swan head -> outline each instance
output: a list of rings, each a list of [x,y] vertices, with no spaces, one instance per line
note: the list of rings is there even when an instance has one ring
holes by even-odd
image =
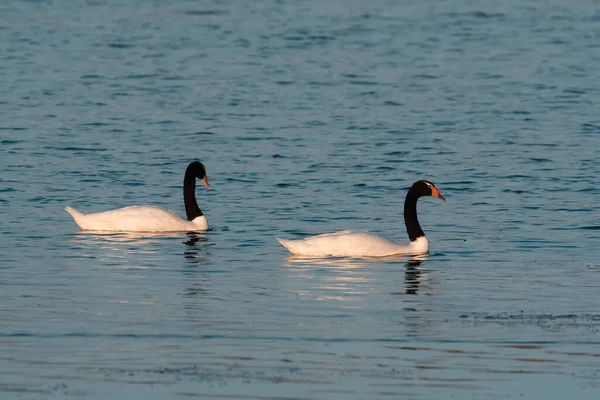
[[[196,161],[191,163],[188,166],[187,172],[191,174],[193,176],[201,181],[206,188],[206,189],[210,189],[210,185],[207,178],[205,166],[200,162]]]
[[[435,186],[432,182],[425,180],[419,180],[412,185],[410,190],[419,197],[428,196],[432,196],[437,198],[443,201],[446,201],[444,197],[441,194],[439,189],[435,187]]]

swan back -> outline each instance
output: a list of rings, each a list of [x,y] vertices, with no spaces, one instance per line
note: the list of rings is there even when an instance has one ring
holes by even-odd
[[[314,257],[333,256],[358,257],[379,257],[400,254],[422,254],[427,252],[429,248],[427,240],[424,236],[414,241],[409,245],[401,245],[378,235],[359,231],[341,231],[343,232],[329,233],[311,237],[301,240],[283,240],[278,238],[277,240],[293,254],[297,255]]]
[[[77,224],[82,230],[103,231],[140,232],[157,232],[207,230],[209,225],[204,215],[197,217],[191,221],[187,221],[175,212],[154,206],[128,206],[120,209],[97,213],[89,214],[84,214],[70,207],[64,209],[71,214]]]

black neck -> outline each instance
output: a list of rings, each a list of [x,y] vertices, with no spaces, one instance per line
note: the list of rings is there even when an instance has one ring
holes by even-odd
[[[411,242],[417,239],[417,238],[425,236],[425,235],[419,223],[417,216],[417,208],[416,210],[417,201],[420,196],[414,192],[412,187],[407,194],[404,205],[404,216],[406,228],[409,238]]]
[[[195,195],[196,178],[194,174],[187,169],[184,179],[184,186],[183,190],[184,194],[184,200],[186,215],[188,220],[191,221],[198,217],[204,215],[198,206]]]

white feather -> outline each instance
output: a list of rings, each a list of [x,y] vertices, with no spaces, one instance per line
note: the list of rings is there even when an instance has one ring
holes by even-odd
[[[104,212],[89,214],[84,214],[68,206],[64,209],[71,215],[82,230],[99,231],[140,232],[164,232],[187,231],[204,231],[208,229],[208,222],[204,215],[198,217],[191,221],[185,219],[175,212],[154,206],[131,206]]]
[[[323,234],[306,238],[301,240],[285,240],[277,238],[277,240],[293,254],[296,255],[313,257],[334,256],[359,257],[381,257],[400,254],[413,255],[424,254],[428,252],[429,248],[428,242],[425,236],[420,237],[413,241],[408,245],[402,245],[380,236],[368,232],[352,231],[342,231],[340,232]]]

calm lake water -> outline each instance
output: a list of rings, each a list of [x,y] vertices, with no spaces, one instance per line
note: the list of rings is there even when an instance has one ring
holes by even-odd
[[[342,0],[266,1],[8,1],[0,9],[0,398],[164,399],[169,398],[244,399],[446,399],[485,398],[596,399],[600,389],[600,164],[600,6],[586,1],[348,1]],[[401,208],[407,188],[419,178],[434,181],[448,201],[425,198],[419,202],[420,221],[431,243],[431,253],[422,259],[296,259],[277,243],[274,237],[293,238],[345,229],[365,229],[407,243]],[[68,204],[86,213],[152,203],[184,214],[181,186],[186,165],[194,159],[205,163],[213,190],[197,189],[197,198],[213,229],[198,235],[83,234],[63,208]]]

